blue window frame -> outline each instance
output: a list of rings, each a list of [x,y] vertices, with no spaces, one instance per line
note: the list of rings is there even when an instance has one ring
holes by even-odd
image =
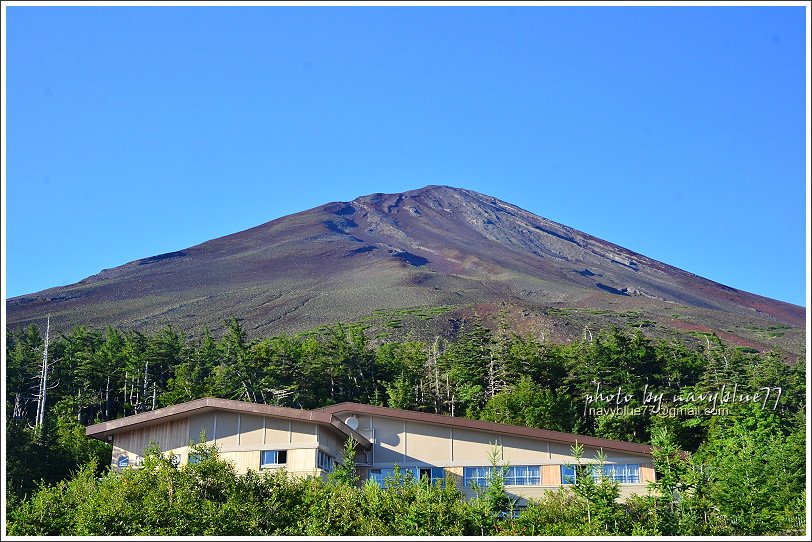
[[[386,481],[394,478],[396,468],[381,468],[379,469],[370,469],[368,478],[372,480],[380,487],[385,487]],[[397,469],[405,480],[417,480],[419,475],[418,468],[400,467]]]
[[[335,461],[333,457],[321,450],[318,450],[317,464],[319,468],[327,472],[332,472],[333,468],[334,470]]]
[[[287,460],[287,450],[266,450],[261,452],[260,459],[260,468],[266,468],[286,464]]]
[[[592,467],[592,472],[593,478],[597,480],[602,476],[606,477],[617,482],[627,484],[633,484],[640,483],[640,479],[639,464],[604,464],[601,472],[596,468],[597,466]],[[561,465],[561,480],[562,484],[566,485],[575,483],[577,478],[575,465]]]
[[[505,477],[505,485],[540,485],[540,466],[512,466],[507,469]]]
[[[129,464],[129,460],[128,456],[123,455],[118,458],[117,462],[117,466],[120,468],[124,468],[128,466]]]
[[[373,481],[375,483],[380,487],[384,487],[384,484],[386,476],[383,472],[391,469],[370,469],[368,476],[368,479]]]
[[[445,482],[445,473],[443,468],[437,467],[418,467],[417,472],[420,480],[427,479],[433,485],[439,485],[444,488]]]
[[[439,467],[430,467],[399,467],[399,471],[403,478],[407,480],[417,481],[425,478],[429,478],[432,485],[437,484],[444,485],[445,481],[445,476],[444,469]],[[394,479],[395,468],[381,468],[379,469],[370,469],[368,478],[374,482],[380,487],[385,487],[387,479]]]
[[[476,485],[479,487],[487,487],[491,475],[492,467],[465,467],[463,472],[464,484],[465,487],[469,487]]]
[[[567,485],[576,483],[576,470],[574,465],[561,465],[561,480],[562,484]]]
[[[623,484],[633,484],[640,483],[640,479],[639,464],[603,464],[603,475],[613,480]]]
[[[540,466],[511,466],[505,469],[505,485],[512,486],[537,485],[541,485]],[[484,467],[465,467],[463,474],[465,487],[470,487],[475,484],[479,487],[487,487],[493,474],[493,467],[488,466]]]

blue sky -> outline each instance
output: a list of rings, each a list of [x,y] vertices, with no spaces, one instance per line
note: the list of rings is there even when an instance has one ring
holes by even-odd
[[[805,31],[803,7],[583,7],[205,8],[8,7],[7,29],[7,293],[10,297],[68,283],[135,259],[177,250],[324,203],[374,192],[399,192],[434,183],[480,191],[638,252],[730,286],[805,305]]]

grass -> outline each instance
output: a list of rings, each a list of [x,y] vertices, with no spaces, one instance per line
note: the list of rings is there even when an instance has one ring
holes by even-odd
[[[400,309],[376,309],[370,315],[360,319],[359,322],[368,322],[386,320],[385,325],[394,327],[396,323],[401,324],[403,319],[407,317],[414,317],[423,320],[430,320],[435,316],[443,314],[454,309],[452,306],[443,305],[439,306],[413,307]],[[400,325],[395,326],[400,328]]]
[[[709,338],[714,337],[715,334],[712,332],[696,331],[692,330],[687,332],[687,335],[702,339],[703,338]]]
[[[759,326],[747,326],[747,330],[762,338],[771,339],[779,338],[785,336],[785,331],[791,329],[791,326],[779,323],[773,325],[761,327]]]
[[[656,322],[647,319],[643,319],[638,321],[627,321],[627,325],[631,327],[656,327]]]

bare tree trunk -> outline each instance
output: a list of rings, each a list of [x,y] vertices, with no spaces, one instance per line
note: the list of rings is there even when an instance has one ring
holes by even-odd
[[[252,395],[249,389],[245,380],[243,380],[242,383],[244,390],[244,394],[246,398],[248,401],[256,403],[255,396],[252,399]]]
[[[137,401],[137,393],[136,388],[137,376],[135,373],[133,377],[133,382],[130,383],[129,403],[133,408],[134,414],[136,411],[135,405]]]
[[[156,406],[156,398],[157,388],[156,383],[153,383],[152,406],[151,410],[154,410]]]
[[[39,398],[37,412],[37,417],[36,426],[42,426],[44,422],[44,418],[47,392],[48,368],[48,353],[49,341],[50,317],[48,316],[46,327],[46,333],[41,373]]]
[[[488,384],[489,389],[490,397],[493,398],[495,394],[495,385],[494,362],[494,357],[492,351],[490,356],[489,371],[489,386]]]
[[[105,400],[104,419],[107,420],[109,419],[109,405],[110,383],[110,376],[108,372],[106,383],[105,396]]]
[[[441,401],[440,396],[439,367],[438,364],[438,338],[436,338],[432,346],[432,350],[431,357],[433,366],[435,391],[435,411],[439,414],[438,403]]]
[[[41,366],[40,379],[37,391],[37,406],[35,416],[35,424],[34,422],[35,428],[39,424],[41,404],[42,388],[42,376],[43,372]]]
[[[142,392],[142,399],[144,402],[146,401],[148,385],[148,367],[149,363],[148,360],[145,360],[144,376]]]

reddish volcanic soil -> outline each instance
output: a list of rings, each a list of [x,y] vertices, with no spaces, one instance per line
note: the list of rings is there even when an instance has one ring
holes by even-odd
[[[455,308],[508,304],[529,311],[518,327],[577,327],[575,323],[564,324],[561,315],[577,308],[579,319],[619,314],[615,320],[645,327],[669,326],[677,330],[713,330],[736,344],[757,348],[778,347],[791,353],[802,351],[805,308],[727,287],[538,216],[506,202],[472,191],[438,185],[400,194],[372,194],[347,202],[333,202],[182,250],[130,262],[73,284],[7,300],[8,326],[40,323],[51,313],[53,327],[61,331],[78,324],[151,330],[169,323],[192,334],[222,327],[225,317],[238,316],[253,336],[302,330],[322,324],[356,320],[379,310],[445,306]],[[561,331],[561,335],[574,336],[583,330]]]

